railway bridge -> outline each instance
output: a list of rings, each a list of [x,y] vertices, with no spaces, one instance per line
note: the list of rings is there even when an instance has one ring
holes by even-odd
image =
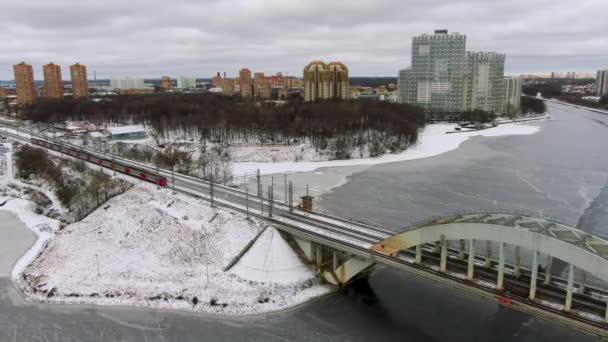
[[[97,167],[110,169],[112,173],[128,170],[127,175],[154,182],[160,187],[167,186],[174,191],[209,201],[211,206],[219,206],[267,221],[282,231],[294,247],[317,271],[320,277],[337,286],[344,286],[352,281],[369,273],[375,266],[390,267],[496,301],[503,305],[548,319],[608,339],[608,289],[608,241],[557,221],[532,214],[494,210],[460,213],[432,219],[397,232],[318,212],[308,211],[293,205],[293,193],[290,185],[290,195],[284,202],[273,199],[274,189],[270,186],[265,197],[262,191],[252,194],[247,190],[232,188],[151,165],[141,163],[60,140],[50,138],[36,131],[6,123],[0,125],[0,134],[45,148],[60,157],[81,160]]]

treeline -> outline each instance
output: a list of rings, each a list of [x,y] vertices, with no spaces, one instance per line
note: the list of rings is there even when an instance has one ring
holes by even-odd
[[[522,92],[529,96],[536,96],[540,92],[544,98],[556,98],[562,95],[562,86],[570,85],[575,86],[589,85],[595,83],[595,80],[591,78],[587,78],[583,79],[545,79],[529,80],[525,82],[522,87]]]
[[[552,98],[559,97],[562,93],[562,86],[563,82],[543,81],[539,81],[535,83],[525,84],[522,87],[522,91],[525,95],[532,96],[536,96],[540,92],[544,98]]]
[[[549,80],[537,81],[533,83],[527,84],[522,87],[523,93],[530,96],[535,96],[540,92],[543,97],[556,99],[561,101],[588,107],[602,109],[608,109],[608,95],[603,96],[599,101],[594,101],[582,98],[590,95],[586,95],[579,93],[568,93],[562,91],[562,85],[583,85],[593,83],[594,79],[563,80],[557,79],[555,80]]]
[[[534,98],[535,97],[522,96],[521,99],[521,110],[523,114],[532,113],[541,114],[546,112],[546,106],[544,101],[540,99]]]
[[[151,126],[164,138],[176,131],[184,132],[191,136],[198,136],[200,141],[224,144],[243,142],[286,144],[308,141],[318,148],[325,148],[337,139],[343,138],[356,144],[380,144],[382,148],[400,150],[417,140],[418,128],[425,124],[425,116],[422,109],[414,106],[384,102],[358,101],[309,103],[294,100],[278,106],[273,103],[259,103],[235,98],[203,93],[199,94],[161,94],[130,96],[116,96],[100,101],[67,99],[60,101],[46,99],[38,102],[29,115],[32,120],[49,122],[69,120],[84,120],[96,123],[142,123]]]
[[[587,107],[602,109],[608,109],[608,95],[605,95],[598,100],[600,101],[594,101],[582,98],[581,94],[562,94],[557,98],[561,101],[579,105]]]

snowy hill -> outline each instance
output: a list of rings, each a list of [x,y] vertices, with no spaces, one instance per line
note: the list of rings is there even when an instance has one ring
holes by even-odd
[[[269,227],[256,241],[253,245],[247,252],[231,270],[232,273],[244,279],[259,282],[269,282],[285,284],[296,283],[310,279],[314,277],[314,273],[305,265],[301,261],[298,256],[275,228]]]
[[[35,300],[56,303],[80,303],[145,306],[184,309],[200,312],[222,314],[250,314],[274,311],[292,306],[331,291],[329,287],[320,283],[273,228],[268,230],[244,257],[242,265],[237,265],[234,272],[223,272],[223,267],[263,228],[261,223],[247,220],[244,216],[227,210],[213,209],[206,203],[181,195],[172,196],[170,190],[156,190],[153,185],[141,184],[112,199],[81,221],[68,226],[51,238],[43,251],[18,279],[18,284],[25,293]]]

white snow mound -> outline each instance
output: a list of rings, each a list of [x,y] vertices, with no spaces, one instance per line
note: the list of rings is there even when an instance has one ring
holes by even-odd
[[[265,231],[231,270],[230,272],[243,279],[257,282],[287,284],[308,280],[315,277],[313,272],[301,261],[296,253],[283,238],[277,230],[272,227],[268,227]]]

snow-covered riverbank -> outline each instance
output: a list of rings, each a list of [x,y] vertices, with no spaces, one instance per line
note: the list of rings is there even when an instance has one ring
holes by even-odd
[[[263,227],[263,223],[248,220],[242,215],[221,209],[211,209],[207,203],[181,195],[172,196],[170,190],[156,190],[153,185],[139,184],[127,192],[112,199],[81,221],[70,225],[61,230],[47,229],[32,249],[13,270],[13,276],[19,288],[29,299],[51,303],[75,303],[109,305],[127,305],[187,310],[201,313],[231,315],[259,314],[288,308],[332,291],[329,286],[321,284],[274,228],[267,229],[233,269],[224,273],[223,268]],[[40,233],[31,216],[23,216],[29,227]],[[21,212],[13,207],[7,207],[8,211]]]
[[[33,232],[39,237],[34,245],[12,266],[11,275],[14,279],[34,260],[39,252],[47,242],[53,236],[53,232],[58,230],[60,226],[60,221],[46,216],[34,213],[35,209],[35,203],[15,196],[19,195],[18,187],[30,187],[20,183],[14,179],[13,154],[12,145],[8,143],[0,145],[3,150],[0,154],[0,203],[2,203],[0,210],[11,212]],[[35,189],[39,191],[46,192],[42,189]],[[10,183],[13,187],[9,186]]]
[[[458,148],[464,141],[477,136],[492,137],[512,135],[526,135],[533,134],[539,131],[540,127],[525,124],[513,123],[508,123],[484,130],[465,132],[457,134],[444,134],[455,129],[456,124],[435,124],[427,125],[421,133],[417,144],[398,154],[386,154],[379,157],[358,159],[311,162],[238,162],[233,164],[233,171],[235,175],[250,174],[259,169],[261,174],[268,174],[298,172],[309,172],[320,168],[333,167],[358,166],[373,165],[425,158],[436,156]]]

